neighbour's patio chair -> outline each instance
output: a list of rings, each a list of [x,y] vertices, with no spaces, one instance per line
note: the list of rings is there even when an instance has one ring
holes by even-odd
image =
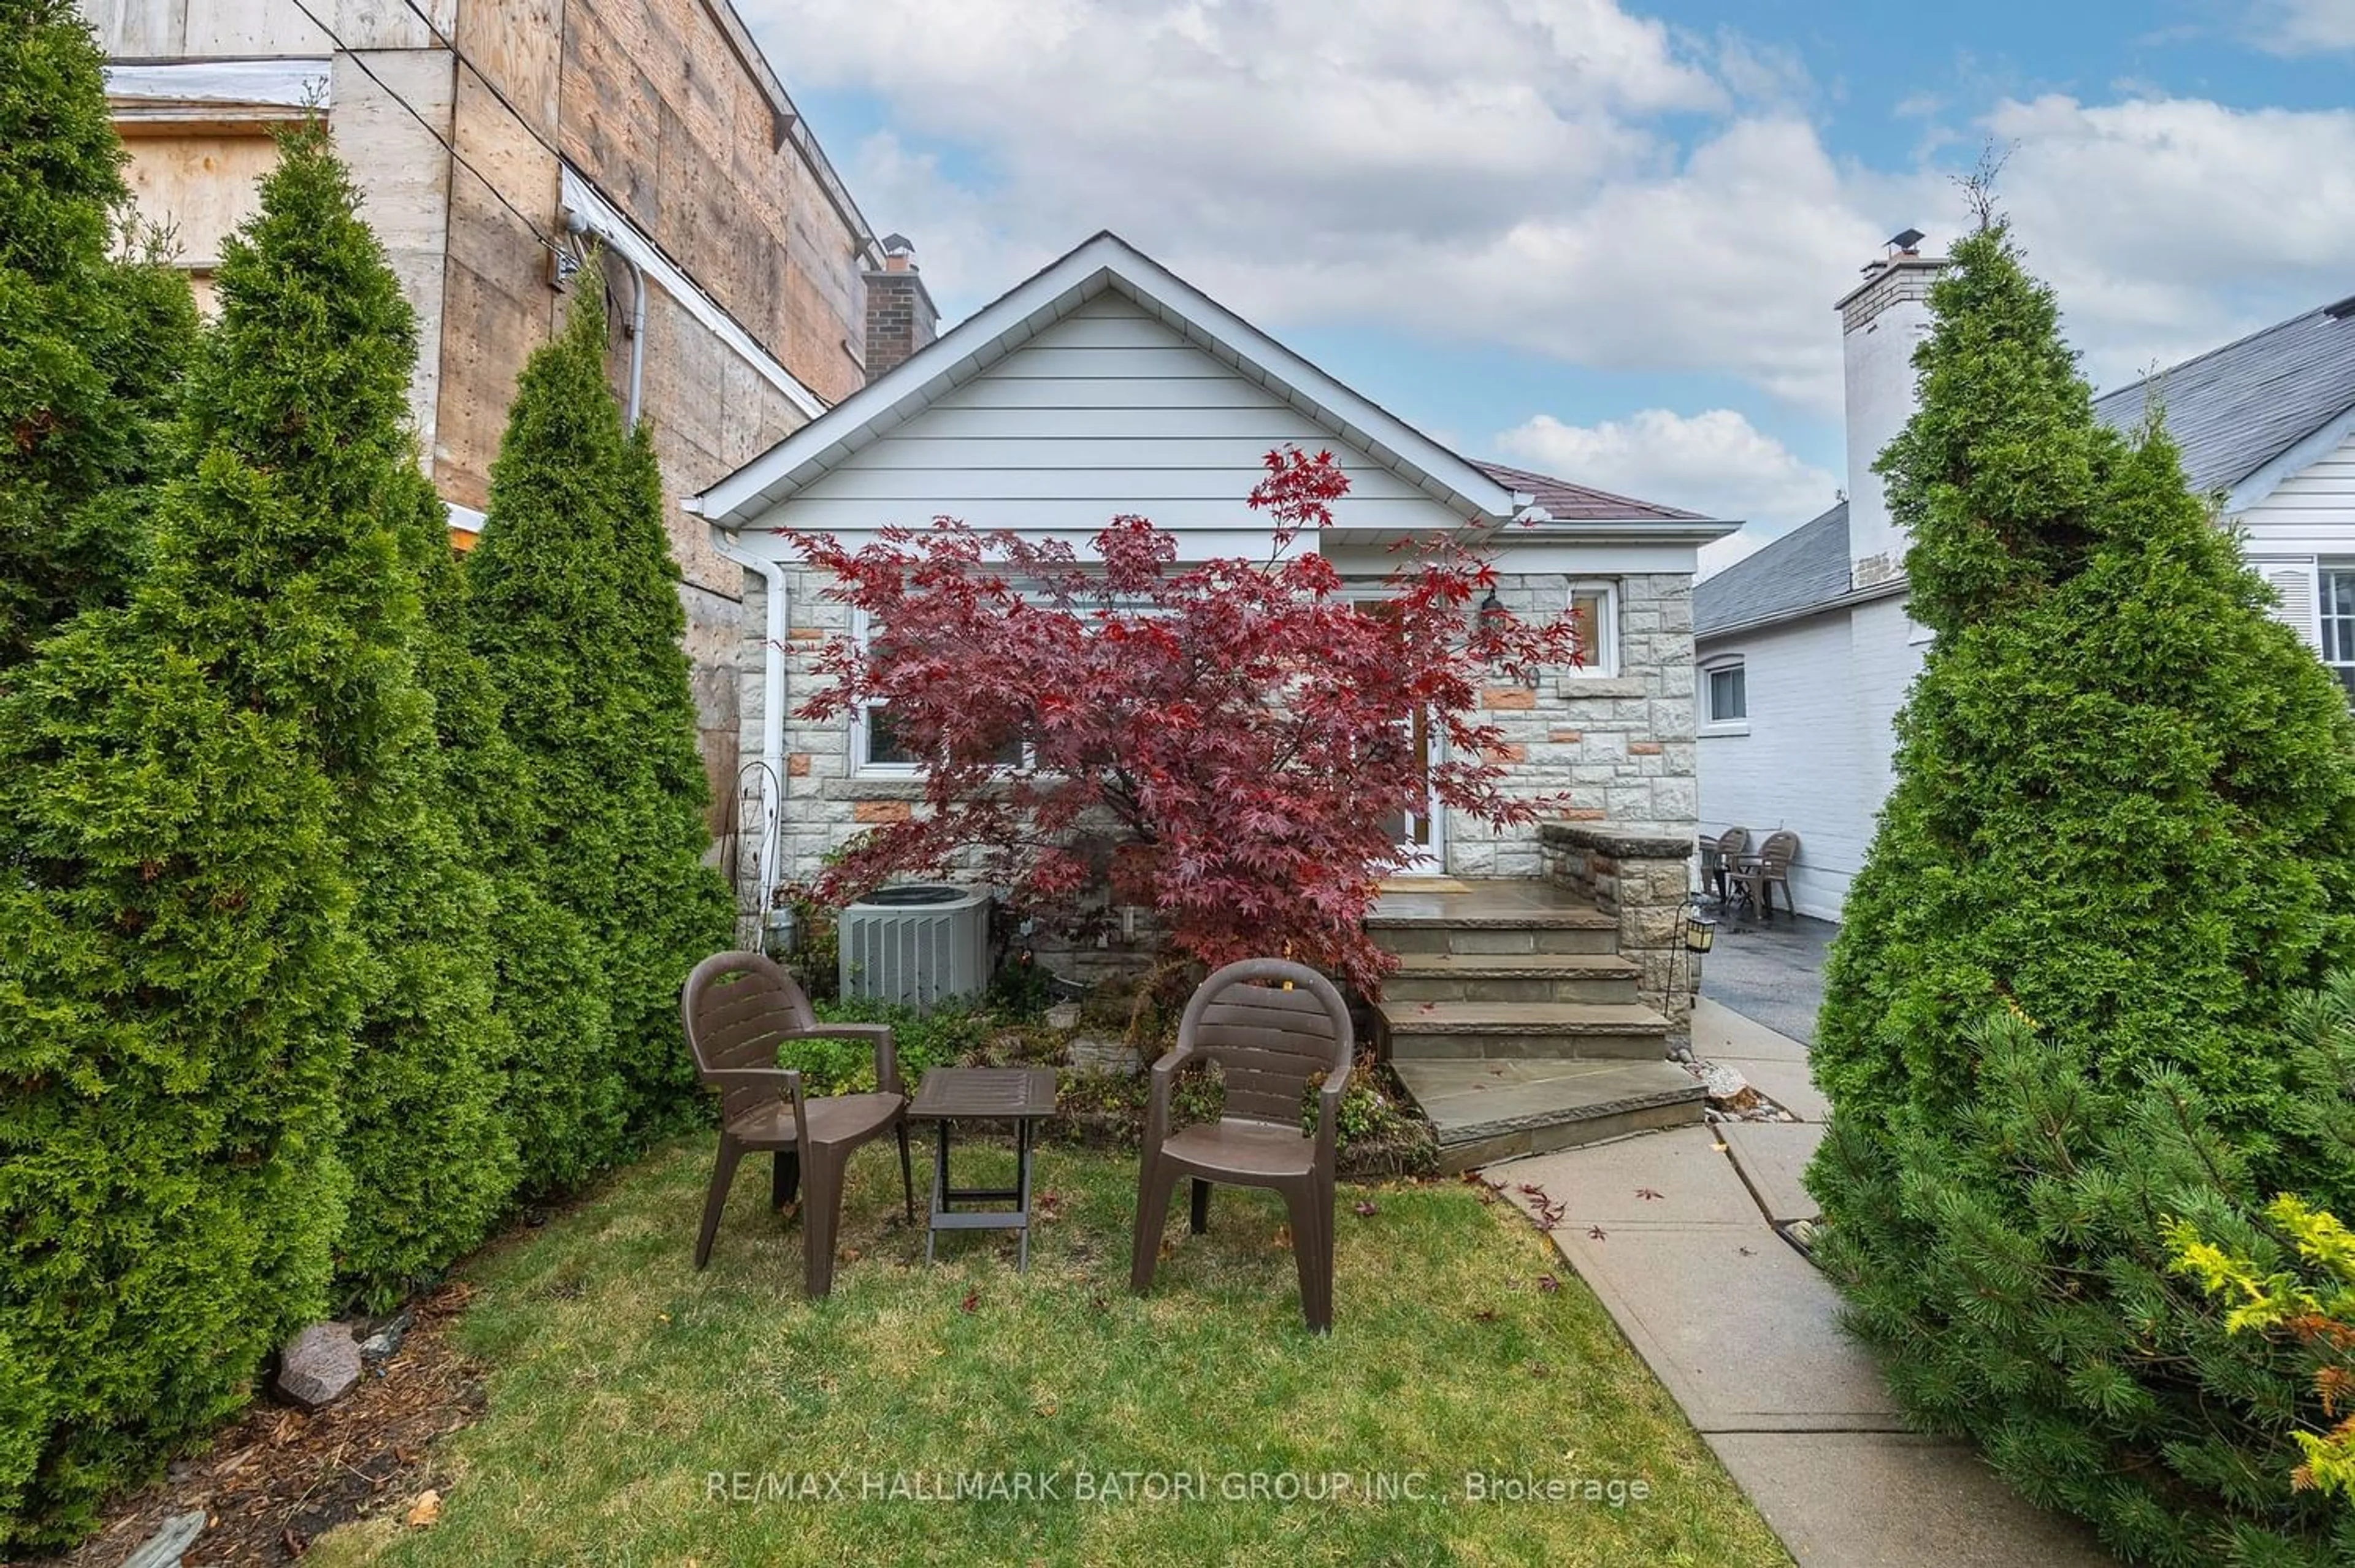
[[[820,1023],[798,984],[776,962],[756,952],[732,951],[711,955],[698,965],[682,988],[682,1021],[700,1081],[721,1091],[722,1111],[719,1151],[694,1255],[698,1271],[707,1264],[736,1167],[746,1153],[773,1151],[772,1205],[781,1210],[806,1182],[804,1209],[805,1295],[815,1299],[830,1292],[845,1169],[856,1147],[890,1130],[897,1133],[907,1213],[913,1222],[911,1160],[903,1093],[889,1025]],[[805,1099],[799,1072],[776,1066],[779,1044],[809,1039],[868,1040],[874,1046],[876,1091]]]
[[[1180,1021],[1177,1043],[1153,1068],[1133,1253],[1132,1289],[1143,1295],[1152,1285],[1170,1199],[1179,1177],[1191,1178],[1190,1232],[1205,1231],[1211,1182],[1271,1189],[1281,1194],[1288,1211],[1305,1321],[1313,1331],[1329,1330],[1332,1305],[1337,1118],[1353,1058],[1354,1038],[1347,1006],[1333,983],[1309,968],[1279,959],[1252,959],[1230,965],[1211,974],[1194,993]],[[1224,1073],[1225,1111],[1218,1121],[1169,1131],[1171,1096],[1178,1070],[1196,1060],[1219,1062]],[[1301,1103],[1310,1083],[1322,1077],[1315,1136],[1301,1132]]]
[[[1704,890],[1713,890],[1719,909],[1724,911],[1730,901],[1728,878],[1748,849],[1749,830],[1742,826],[1729,828],[1713,839],[1703,838],[1700,843],[1700,880]]]
[[[1768,834],[1757,857],[1744,859],[1729,879],[1743,898],[1769,922],[1773,915],[1773,888],[1782,887],[1786,912],[1796,913],[1792,902],[1788,878],[1789,869],[1799,850],[1799,836],[1785,829]]]

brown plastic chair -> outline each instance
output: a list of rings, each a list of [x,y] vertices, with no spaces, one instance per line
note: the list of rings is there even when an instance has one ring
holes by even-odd
[[[733,951],[714,955],[698,964],[682,988],[682,1018],[699,1079],[722,1093],[722,1120],[718,1156],[695,1252],[697,1270],[707,1264],[736,1167],[750,1151],[774,1150],[772,1203],[782,1210],[805,1179],[809,1191],[802,1211],[805,1242],[805,1292],[815,1299],[830,1292],[845,1171],[852,1151],[887,1131],[897,1131],[908,1218],[914,1221],[910,1142],[891,1030],[886,1024],[820,1023],[802,989],[779,965],[758,952]],[[876,1092],[805,1099],[800,1072],[775,1065],[780,1043],[806,1038],[871,1041],[875,1051]]]
[[[1273,1189],[1282,1195],[1289,1215],[1305,1317],[1312,1330],[1327,1331],[1331,1323],[1337,1118],[1353,1057],[1353,1032],[1346,1005],[1331,981],[1301,965],[1256,958],[1230,965],[1210,975],[1195,992],[1181,1019],[1176,1047],[1153,1066],[1134,1244],[1132,1288],[1141,1295],[1151,1288],[1170,1199],[1178,1178],[1191,1177],[1190,1231],[1205,1231],[1210,1182]],[[1225,1109],[1220,1120],[1169,1132],[1170,1099],[1179,1068],[1197,1059],[1220,1062],[1225,1075]],[[1310,1083],[1322,1075],[1316,1136],[1300,1132],[1302,1099]]]
[[[1768,834],[1757,857],[1745,859],[1731,875],[1730,880],[1762,915],[1770,922],[1774,912],[1773,888],[1782,887],[1786,912],[1795,913],[1788,880],[1789,869],[1799,849],[1799,836],[1785,829]]]
[[[1713,840],[1703,839],[1700,848],[1700,876],[1703,888],[1713,888],[1719,907],[1722,912],[1731,901],[1727,880],[1746,851],[1749,844],[1749,830],[1742,826],[1729,828]]]

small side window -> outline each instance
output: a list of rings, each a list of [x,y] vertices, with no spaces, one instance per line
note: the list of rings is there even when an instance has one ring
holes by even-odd
[[[1704,699],[1704,724],[1710,727],[1747,725],[1746,666],[1737,661],[1709,667],[1702,671]]]

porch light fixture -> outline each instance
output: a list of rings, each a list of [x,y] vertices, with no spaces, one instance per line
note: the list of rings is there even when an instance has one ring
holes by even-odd
[[[1478,625],[1484,635],[1499,635],[1509,614],[1493,586],[1487,593],[1477,609]]]
[[[1696,901],[1682,906],[1679,912],[1679,926],[1682,941],[1684,990],[1697,991],[1700,957],[1712,950],[1718,922],[1716,918],[1701,914]],[[1672,951],[1669,967],[1671,983],[1677,979],[1676,954]]]

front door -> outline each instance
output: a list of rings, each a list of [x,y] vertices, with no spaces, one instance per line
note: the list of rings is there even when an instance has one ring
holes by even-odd
[[[1399,874],[1436,874],[1444,868],[1444,811],[1430,786],[1433,737],[1428,713],[1419,711],[1398,721],[1408,732],[1410,764],[1423,782],[1425,804],[1423,810],[1391,814],[1389,822],[1390,832],[1400,851]]]
[[[1397,875],[1436,874],[1444,869],[1444,812],[1430,784],[1434,738],[1428,712],[1419,711],[1395,720],[1405,733],[1407,763],[1423,784],[1423,808],[1391,814],[1386,824],[1388,834],[1399,848]],[[1387,622],[1392,619],[1387,600],[1365,595],[1355,600],[1359,613]]]

